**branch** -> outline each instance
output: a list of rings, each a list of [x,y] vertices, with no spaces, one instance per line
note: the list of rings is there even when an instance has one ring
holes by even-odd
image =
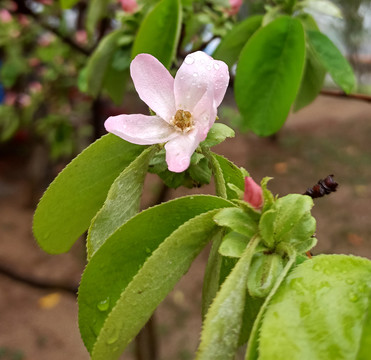
[[[56,28],[44,22],[40,16],[32,11],[27,5],[24,0],[16,0],[17,8],[13,13],[26,15],[32,17],[36,22],[39,25],[45,29],[53,33],[60,39],[67,44],[72,48],[85,55],[89,56],[92,51],[88,49],[82,47],[77,43],[67,36],[63,34]]]
[[[323,95],[337,97],[342,97],[355,99],[365,101],[367,102],[371,102],[371,96],[364,94],[345,94],[344,92],[337,90],[321,90],[321,94]]]
[[[61,284],[53,283],[40,279],[35,278],[31,276],[28,276],[17,273],[8,267],[4,266],[4,264],[0,264],[0,274],[9,278],[13,280],[29,286],[41,289],[54,290],[64,291],[73,295],[76,296],[78,288],[76,286],[65,284]]]

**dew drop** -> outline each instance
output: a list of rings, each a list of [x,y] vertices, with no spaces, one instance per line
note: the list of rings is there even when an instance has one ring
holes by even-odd
[[[214,63],[214,67],[217,71],[220,67],[221,66],[217,63]]]
[[[147,254],[150,254],[151,253],[151,249],[147,247],[145,250]]]
[[[186,64],[190,65],[194,63],[195,59],[191,56],[187,56],[184,61]]]
[[[183,80],[184,78],[183,74],[181,77],[180,75],[180,80]]]
[[[196,77],[194,78],[198,77],[198,73],[196,72],[194,72],[193,75],[193,77]]]
[[[350,284],[354,284],[354,280],[352,279],[348,279],[347,278],[346,283],[352,285]]]
[[[119,334],[117,329],[115,328],[113,328],[110,332],[110,333],[107,340],[107,344],[110,345],[114,344],[118,339]]]
[[[353,292],[350,292],[349,295],[349,300],[352,302],[356,302],[359,298],[357,294]]]
[[[207,70],[211,70],[212,68],[212,66],[211,65],[207,65],[206,68]]]
[[[108,310],[109,306],[109,298],[105,298],[107,299],[100,301],[97,305],[98,310],[103,312]]]
[[[368,286],[366,284],[362,284],[358,286],[358,290],[363,293],[367,292],[368,290]]]

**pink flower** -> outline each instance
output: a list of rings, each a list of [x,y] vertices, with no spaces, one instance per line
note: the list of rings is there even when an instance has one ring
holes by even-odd
[[[241,6],[243,2],[243,0],[229,0],[229,2],[230,8],[228,12],[230,15],[234,15],[238,13]]]
[[[137,10],[138,6],[137,1],[135,0],[119,0],[120,3],[123,10],[124,11],[130,14],[134,13]]]
[[[132,79],[139,96],[156,114],[155,116],[148,116],[140,114],[114,116],[107,119],[105,123],[106,130],[134,144],[148,145],[165,142],[166,160],[169,170],[173,172],[182,172],[189,167],[191,156],[201,141],[205,139],[209,130],[215,121],[218,107],[222,100],[228,87],[229,77],[228,67],[224,62],[215,60],[203,52],[199,51],[187,56],[178,71],[174,79],[163,65],[155,58],[148,54],[140,54],[132,61],[130,69]]]
[[[245,177],[245,185],[244,200],[250,204],[253,208],[259,209],[262,207],[263,203],[263,195],[261,187],[250,177]]]
[[[12,16],[9,12],[9,11],[5,9],[1,9],[0,12],[0,19],[2,23],[8,23],[12,21]]]
[[[84,30],[77,30],[75,34],[75,38],[78,43],[81,44],[86,44],[87,42],[88,37],[87,36],[87,32]]]

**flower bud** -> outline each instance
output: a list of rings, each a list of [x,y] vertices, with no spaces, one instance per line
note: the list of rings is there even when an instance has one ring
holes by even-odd
[[[263,204],[263,193],[261,187],[250,177],[245,177],[245,185],[244,200],[247,202],[253,207],[260,210]]]
[[[120,3],[123,10],[124,11],[130,14],[136,12],[138,5],[136,0],[119,0]]]

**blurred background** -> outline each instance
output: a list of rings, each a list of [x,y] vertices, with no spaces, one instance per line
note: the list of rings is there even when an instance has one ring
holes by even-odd
[[[127,74],[130,58],[129,47],[142,19],[141,8],[157,1],[149,1],[130,8],[127,1],[110,1],[103,15],[94,14],[86,1],[4,1],[0,1],[0,360],[77,360],[89,358],[78,331],[76,293],[80,277],[86,263],[83,238],[67,254],[52,256],[39,249],[32,235],[32,216],[38,201],[46,187],[71,159],[104,133],[103,123],[108,116],[123,113],[145,113],[149,110],[139,99]],[[236,136],[215,147],[214,151],[227,157],[239,166],[246,167],[257,182],[264,176],[271,176],[270,189],[276,194],[301,193],[329,174],[334,174],[339,187],[337,192],[315,201],[314,214],[317,220],[318,244],[313,252],[352,254],[371,258],[371,30],[371,0],[339,0],[335,2],[343,12],[343,19],[314,13],[320,28],[344,53],[354,69],[358,84],[355,93],[346,98],[328,77],[321,94],[312,104],[291,115],[281,131],[268,138],[260,138],[250,132],[240,132],[241,118],[234,102],[232,85],[218,112],[220,120],[236,130]],[[206,248],[185,276],[156,312],[151,328],[154,333],[151,346],[157,349],[153,359],[170,360],[174,359],[185,360],[193,358],[201,325],[200,310],[202,280],[208,252]],[[243,4],[238,14],[223,8],[223,0],[192,14],[195,28],[191,38],[185,40],[177,53],[179,65],[187,52],[205,48],[211,54],[216,45],[211,43],[230,29],[236,19],[263,12],[266,2],[249,0]],[[128,37],[113,57],[111,79],[103,79],[99,71],[89,78],[95,51],[106,35],[119,27],[126,27]],[[166,190],[157,175],[149,174],[146,181],[142,207],[190,193],[214,193],[212,184],[201,188]],[[149,345],[143,337],[130,346],[123,359],[147,359],[138,348]],[[102,62],[95,69],[103,68]]]

